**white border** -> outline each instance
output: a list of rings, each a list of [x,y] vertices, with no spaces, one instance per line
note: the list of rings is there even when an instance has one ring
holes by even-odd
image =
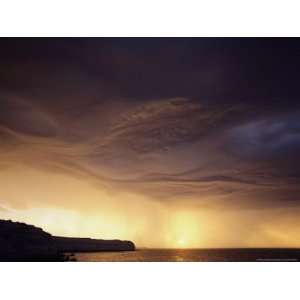
[[[299,1],[287,0],[283,1],[273,0],[253,0],[249,1],[231,0],[187,0],[183,1],[173,0],[154,0],[150,1],[134,0],[126,0],[95,1],[61,0],[44,1],[36,0],[2,0],[0,7],[0,36],[7,36],[299,36],[300,32],[299,25]]]
[[[290,299],[299,299],[299,279],[300,271],[298,263],[31,263],[2,263],[0,275],[1,289],[1,299],[28,299],[32,300],[75,299],[124,299],[137,300],[170,299],[241,299],[245,300],[262,299]]]

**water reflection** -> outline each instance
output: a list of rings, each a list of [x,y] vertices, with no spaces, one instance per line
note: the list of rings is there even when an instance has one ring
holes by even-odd
[[[105,252],[83,253],[75,253],[75,260],[80,261],[115,262],[189,262],[212,261],[261,261],[265,260],[284,261],[293,259],[293,261],[300,261],[300,249],[253,249],[141,249],[136,251],[126,252]]]

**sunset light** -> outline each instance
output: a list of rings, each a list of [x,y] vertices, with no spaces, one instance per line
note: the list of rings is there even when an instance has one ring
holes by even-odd
[[[299,53],[295,40],[217,39],[65,39],[1,39],[0,44],[0,66],[3,86],[0,90],[0,219],[26,223],[39,227],[53,236],[128,241],[138,249],[177,249],[299,247],[300,221],[299,186],[300,114],[299,88],[294,87]],[[3,222],[4,226],[19,226]]]

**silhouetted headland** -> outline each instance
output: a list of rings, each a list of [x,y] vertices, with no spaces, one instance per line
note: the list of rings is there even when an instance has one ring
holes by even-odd
[[[71,238],[54,236],[44,231],[40,228],[28,224],[3,220],[0,220],[0,261],[59,261],[72,260],[72,258],[64,253],[69,252],[119,251],[131,251],[135,250],[135,246],[133,242],[129,241],[93,239],[87,238]]]

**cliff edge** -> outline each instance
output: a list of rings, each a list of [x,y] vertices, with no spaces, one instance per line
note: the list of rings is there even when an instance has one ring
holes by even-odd
[[[131,251],[135,250],[135,246],[133,242],[129,241],[93,239],[87,238],[76,238],[60,237],[54,236],[44,231],[40,228],[30,225],[24,223],[0,220],[0,261],[63,261],[68,259],[64,254],[66,252],[87,252],[110,251]]]

